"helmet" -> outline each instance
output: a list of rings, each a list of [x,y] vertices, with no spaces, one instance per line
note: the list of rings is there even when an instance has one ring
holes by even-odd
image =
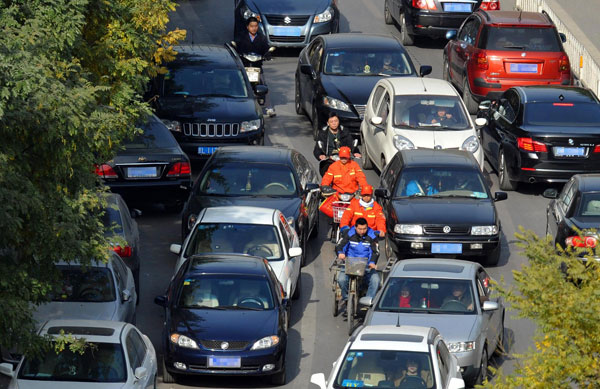
[[[373,193],[373,187],[371,185],[367,185],[361,188],[361,195],[372,195]]]
[[[339,149],[339,153],[338,154],[340,158],[350,158],[351,156],[351,151],[349,147],[345,146],[344,146]]]

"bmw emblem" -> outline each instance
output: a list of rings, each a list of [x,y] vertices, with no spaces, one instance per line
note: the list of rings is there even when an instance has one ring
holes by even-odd
[[[569,145],[574,145],[574,140],[570,138],[569,140],[568,138],[568,141]]]
[[[138,157],[138,161],[140,162],[144,162],[148,159],[147,158],[143,156],[139,156],[141,157]]]
[[[291,19],[289,16],[286,16],[284,19],[284,23],[286,24],[290,24],[292,20]]]
[[[222,350],[227,350],[229,347],[229,343],[227,342],[222,342],[220,346]]]
[[[446,233],[446,234],[451,232],[451,227],[449,226],[444,226],[443,228],[443,232]]]
[[[435,144],[434,149],[438,150],[442,149],[442,146],[440,145],[436,145]]]

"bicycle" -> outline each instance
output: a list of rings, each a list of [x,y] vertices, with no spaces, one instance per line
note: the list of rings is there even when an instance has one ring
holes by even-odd
[[[332,285],[332,290],[334,294],[333,316],[336,317],[339,313],[339,306],[342,300],[342,292],[338,282],[338,275],[340,271],[344,271],[349,280],[348,292],[346,308],[347,312],[348,332],[350,336],[355,328],[355,324],[358,318],[358,303],[359,295],[362,283],[362,278],[365,273],[368,261],[367,257],[346,257],[343,264],[339,263],[336,257],[329,270],[334,270]]]

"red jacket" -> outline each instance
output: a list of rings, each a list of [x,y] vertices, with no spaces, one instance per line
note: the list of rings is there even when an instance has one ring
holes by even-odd
[[[343,213],[340,223],[340,228],[346,226],[351,227],[355,225],[357,219],[362,217],[366,219],[370,228],[377,231],[386,231],[386,220],[381,206],[377,202],[373,201],[373,207],[365,209],[360,204],[360,200],[356,198],[353,198],[350,203],[349,207]]]
[[[359,165],[354,161],[350,160],[344,165],[341,161],[337,161],[330,165],[326,173],[322,179],[321,186],[331,186],[339,193],[354,193],[361,187],[368,185],[366,178]]]

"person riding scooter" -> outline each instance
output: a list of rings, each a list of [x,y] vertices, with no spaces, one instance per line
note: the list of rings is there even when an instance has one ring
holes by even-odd
[[[376,234],[381,238],[385,237],[386,229],[386,220],[382,208],[373,198],[373,188],[370,184],[365,186],[361,187],[360,199],[354,198],[350,201],[350,205],[343,213],[340,223],[340,227],[342,232],[354,225],[359,218],[364,218],[367,220],[369,228],[375,231]]]
[[[329,116],[327,124],[318,134],[313,153],[315,157],[320,161],[319,166],[320,173],[323,178],[328,168],[335,160],[333,156],[338,154],[340,147],[346,146],[354,150],[354,156],[359,159],[361,156],[349,131],[344,129],[344,127],[340,125],[339,117],[333,111]]]

